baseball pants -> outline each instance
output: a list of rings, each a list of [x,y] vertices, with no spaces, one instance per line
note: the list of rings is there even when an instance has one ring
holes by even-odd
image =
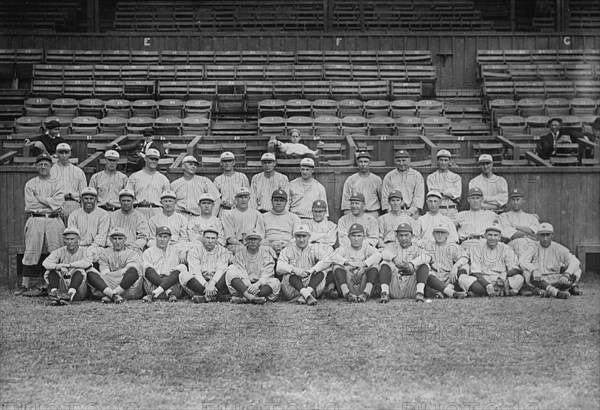
[[[232,285],[232,281],[235,279],[240,279],[247,288],[253,283],[250,278],[246,270],[241,268],[236,265],[230,265],[227,270],[225,275],[226,279],[226,285],[228,288],[231,295],[240,296],[244,295],[239,293]],[[265,284],[271,288],[273,292],[266,298],[271,301],[275,301],[278,299],[281,288],[281,282],[277,279],[273,277],[268,280]]]
[[[322,274],[322,279],[316,283],[312,283],[316,286],[312,286],[315,293],[315,297],[320,297],[324,290],[326,281],[325,276],[323,272],[317,272],[313,274],[304,278],[297,277],[301,280],[304,287],[309,286],[313,277],[318,278],[317,275]],[[290,275],[284,275],[281,285],[281,289],[284,297],[287,300],[292,300],[300,297],[300,292],[290,284]]]
[[[72,300],[80,301],[86,298],[88,294],[87,277],[86,269],[69,269],[66,275],[61,272],[55,270],[47,271],[45,272],[44,277],[45,281],[49,284],[49,289],[55,288],[64,293],[68,292],[69,288],[73,287],[76,291],[76,294]]]
[[[25,249],[22,264],[28,266],[37,266],[45,244],[48,252],[51,252],[63,246],[63,232],[65,228],[63,221],[58,217],[54,218],[36,217],[29,217],[25,225],[24,231],[25,243]],[[24,272],[24,276],[31,276]]]
[[[144,271],[143,288],[145,294],[150,295],[160,285],[165,291],[171,289],[172,294],[179,299],[183,294],[183,289],[179,282],[179,277],[180,271],[176,271],[168,275],[164,274],[159,274],[153,267],[147,267]],[[162,293],[158,298],[165,298],[166,293]]]
[[[97,297],[104,297],[103,291],[105,288],[99,289],[104,284],[111,289],[114,289],[119,286],[123,287],[125,289],[121,296],[125,299],[140,299],[143,295],[143,277],[141,264],[129,264],[125,267],[126,271],[125,274],[110,272],[103,274],[91,268],[88,272],[88,282],[92,288],[92,294]],[[134,280],[131,285],[127,282]],[[99,277],[102,281],[97,281]]]

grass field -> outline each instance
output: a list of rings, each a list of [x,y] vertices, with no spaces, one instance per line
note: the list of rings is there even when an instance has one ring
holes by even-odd
[[[1,332],[0,390],[2,409],[187,409],[411,409],[425,410],[458,409],[598,409],[600,405],[600,278],[592,273],[583,284],[584,295],[566,300],[531,298],[495,298],[435,301],[421,305],[411,301],[392,301],[388,306],[372,302],[354,306],[344,302],[320,301],[316,307],[298,306],[283,302],[261,306],[218,304],[195,305],[186,300],[172,305],[162,301],[148,306],[139,301],[116,305],[86,302],[65,307],[49,307],[45,299],[12,297],[6,288],[0,292]]]

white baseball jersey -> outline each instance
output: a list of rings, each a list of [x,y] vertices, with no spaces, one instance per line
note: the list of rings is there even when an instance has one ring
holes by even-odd
[[[465,266],[468,262],[468,257],[461,247],[456,243],[452,242],[448,242],[441,244],[439,244],[432,240],[427,240],[422,242],[424,250],[432,257],[431,268],[437,273],[437,277],[442,280],[446,280],[454,264],[461,258],[465,258]]]
[[[405,223],[414,226],[415,220],[406,214],[401,212],[397,215],[394,215],[391,211],[379,217],[377,220],[379,231],[379,238],[386,244],[390,243],[394,243],[396,240],[396,230],[399,225]]]
[[[339,246],[350,245],[349,232],[350,227],[354,224],[361,224],[365,231],[365,239],[370,245],[375,246],[377,245],[379,238],[379,227],[375,218],[367,214],[363,214],[357,217],[351,213],[343,216],[338,220],[338,236]]]
[[[499,215],[499,220],[503,227],[506,231],[506,237],[510,238],[517,232],[516,227],[520,226],[529,228],[535,233],[540,229],[540,223],[537,215],[528,213],[521,211],[516,212],[514,211],[509,211]]]
[[[84,172],[78,167],[70,163],[65,166],[58,162],[52,166],[50,173],[51,178],[62,179],[64,186],[65,195],[70,194],[75,201],[80,201],[80,191],[87,186],[87,181]]]
[[[207,218],[201,215],[189,219],[187,227],[188,237],[191,242],[202,242],[203,234],[205,229],[209,227],[215,228],[218,232],[218,243],[223,246],[227,245],[226,244],[226,239],[221,219],[214,216]]]
[[[316,272],[322,271],[328,268],[331,264],[331,255],[328,247],[318,244],[311,243],[306,248],[300,249],[295,243],[282,250],[278,260],[276,269],[277,273],[284,275],[290,274],[294,268],[304,269],[307,270],[312,269]]]
[[[350,210],[350,197],[354,194],[360,193],[364,195],[365,199],[365,211],[370,212],[378,211],[381,207],[380,201],[382,185],[382,178],[370,172],[364,176],[359,173],[356,173],[348,177],[344,183],[343,187],[341,207],[342,210]]]
[[[382,261],[382,256],[380,252],[366,241],[363,241],[361,248],[353,248],[350,244],[341,246],[329,257],[332,262],[341,265],[347,262],[365,262],[366,267],[372,267],[377,265]]]
[[[271,196],[274,191],[280,189],[287,193],[289,192],[289,180],[287,176],[275,171],[271,177],[266,177],[264,172],[262,172],[253,176],[251,181],[250,188],[251,193],[250,198],[249,207],[263,211],[270,211],[272,208]],[[286,205],[286,209],[289,210],[289,201]]]
[[[426,240],[434,240],[433,233],[433,229],[436,227],[442,226],[449,230],[448,242],[458,242],[459,239],[454,222],[450,218],[439,213],[434,215],[428,212],[426,214],[419,217],[415,222],[413,226],[413,232],[416,238]]]
[[[107,248],[102,251],[99,258],[99,262],[100,272],[103,274],[116,271],[124,268],[131,263],[140,263],[141,259],[140,254],[133,250],[126,248],[120,251],[116,251],[112,248]]]
[[[500,176],[493,174],[491,178],[486,178],[481,174],[469,181],[469,189],[477,187],[481,189],[484,197],[484,201],[500,208],[508,203],[508,185],[506,179]]]
[[[290,185],[289,199],[290,211],[305,219],[312,219],[312,206],[313,202],[320,199],[327,203],[326,191],[323,185],[313,178],[309,182],[305,182],[300,176],[291,182]]]
[[[251,254],[246,247],[245,247],[237,251],[233,259],[233,264],[235,265],[247,273],[250,280],[252,281],[257,280],[261,286],[267,283],[270,279],[274,277],[274,268],[275,264],[270,252],[261,246],[256,254]]]
[[[110,216],[108,212],[100,208],[96,207],[92,212],[88,213],[82,208],[80,208],[71,213],[68,220],[68,227],[73,227],[78,229],[80,233],[79,238],[79,242],[80,246],[89,246],[93,245],[101,247],[107,246],[107,240],[110,221]]]
[[[213,208],[213,215],[217,216],[220,208],[221,199],[219,190],[211,180],[203,176],[196,175],[189,179],[182,177],[174,181],[170,184],[171,190],[174,191],[177,197],[176,202],[176,211],[180,212],[189,213],[200,216],[201,212],[199,206],[199,199],[202,194],[207,193],[211,195],[215,201]]]
[[[293,234],[301,223],[300,219],[297,215],[287,211],[278,215],[272,211],[263,214],[265,233],[264,239],[269,242],[276,241],[281,241],[285,243],[290,243],[293,239]]]
[[[309,228],[311,232],[310,243],[318,243],[332,247],[333,247],[337,240],[337,225],[326,218],[320,222],[317,222],[313,219],[307,220],[304,222]]]
[[[92,260],[87,257],[86,249],[80,246],[72,253],[68,250],[66,246],[64,246],[51,252],[49,256],[42,263],[45,269],[50,270],[56,269],[56,264],[71,264],[71,269],[76,268],[86,269],[92,266]]]
[[[486,228],[487,228],[494,224],[494,222],[498,221],[498,217],[494,212],[487,210],[479,210],[477,211],[470,210],[459,212],[456,217],[456,223],[459,227],[458,234],[461,241],[465,240],[471,236],[484,236]]]
[[[160,197],[163,192],[170,189],[170,183],[166,176],[157,171],[150,173],[145,169],[143,169],[131,175],[126,185],[126,189],[131,189],[135,194],[135,198],[134,200],[136,204],[145,200],[154,205],[160,206]]]
[[[517,257],[511,247],[503,243],[499,242],[495,248],[490,248],[484,240],[472,250],[471,273],[481,273],[488,276],[495,277],[499,277],[503,279],[507,278],[506,271],[513,269],[518,268]]]
[[[448,206],[456,204],[451,200],[459,200],[462,194],[462,180],[461,176],[451,171],[442,172],[438,170],[427,176],[427,186],[429,191],[434,190],[442,193],[442,199],[440,205],[444,206]],[[447,191],[451,192],[451,197],[446,197],[443,193]]]
[[[552,275],[560,274],[561,268],[566,268],[566,272],[573,274],[579,267],[579,262],[575,256],[565,247],[558,243],[553,241],[546,249],[538,243],[538,261],[540,272],[543,274],[554,274]]]
[[[97,206],[102,206],[115,207],[120,208],[119,196],[118,195],[120,191],[126,187],[127,181],[128,179],[126,175],[119,171],[112,173],[110,173],[105,170],[92,175],[89,186],[97,190],[98,196]]]
[[[231,175],[221,174],[214,179],[214,184],[220,193],[222,204],[231,207],[232,209],[236,207],[235,194],[243,187],[250,188],[248,177],[244,174],[239,172],[235,172]]]
[[[401,173],[397,168],[387,173],[383,180],[382,187],[382,195],[381,199],[382,203],[382,208],[385,210],[389,209],[388,197],[390,192],[393,190],[399,190],[402,194],[404,202],[410,207],[423,208],[425,196],[425,186],[423,177],[421,173],[411,168],[407,168],[409,169]]]
[[[220,246],[216,246],[209,252],[204,245],[200,244],[192,247],[187,254],[187,260],[188,270],[204,287],[211,278],[214,282],[218,282],[228,266],[232,258],[232,254],[225,248]]]
[[[181,263],[185,262],[180,259],[180,251],[175,247],[169,246],[164,250],[156,246],[150,247],[143,252],[142,257],[142,262],[145,270],[146,268],[151,267],[160,275],[166,276],[170,274],[171,270],[176,269]]]
[[[391,267],[393,273],[397,272],[397,265],[398,265],[404,262],[412,262],[417,269],[422,264],[431,262],[431,256],[423,249],[413,244],[412,244],[404,249],[398,242],[394,242],[387,245],[385,249],[381,251],[383,261]],[[406,287],[407,282],[415,275],[408,276],[398,275],[397,276],[401,288]]]
[[[158,227],[167,226],[171,231],[171,240],[169,241],[169,245],[175,245],[189,243],[189,239],[187,231],[188,219],[184,216],[176,212],[169,216],[168,216],[163,212],[157,214],[150,218],[148,225],[149,225],[149,234],[148,247],[154,247],[156,244],[156,231]]]
[[[253,229],[257,229],[261,234],[264,237],[265,228],[263,215],[258,210],[249,208],[245,211],[241,211],[238,209],[233,209],[225,213],[222,218],[222,221],[226,239],[233,238],[243,241],[246,235],[250,233]]]
[[[24,188],[25,208],[25,212],[48,213],[55,212],[63,207],[65,193],[63,180],[50,177],[43,179],[38,176],[27,181]]]
[[[110,230],[114,227],[119,227],[124,229],[127,237],[127,246],[136,250],[141,254],[147,243],[150,232],[146,217],[135,209],[126,214],[121,210],[116,210],[110,214]]]

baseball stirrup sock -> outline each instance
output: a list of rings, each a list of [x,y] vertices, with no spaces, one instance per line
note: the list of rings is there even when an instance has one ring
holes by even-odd
[[[154,268],[150,267],[148,267],[145,272],[145,278],[149,280],[153,285],[160,285],[162,280],[160,276]]]
[[[91,286],[97,290],[105,292],[103,291],[108,288],[107,284],[106,283],[98,273],[94,272],[89,272],[88,275],[88,281]],[[108,296],[112,296],[112,290],[110,294],[111,295],[107,294]]]
[[[324,274],[321,270],[320,272],[317,272],[312,275],[311,275],[308,286],[314,288],[312,289],[316,289],[321,281],[324,279]]]
[[[298,291],[299,291],[304,288],[304,285],[301,278],[296,275],[290,275],[289,279],[289,283],[292,287]]]
[[[172,273],[167,276],[167,277],[163,278],[160,284],[160,288],[161,288],[166,291],[179,282],[179,276],[180,272],[177,270]]]
[[[129,268],[124,274],[120,284],[120,287],[124,289],[124,290],[129,288],[130,287],[138,280],[139,276],[138,271],[134,268]]]
[[[75,290],[79,288],[83,282],[84,277],[82,271],[78,270],[73,273],[70,284],[70,288]]]
[[[383,265],[381,268],[379,276],[382,287],[384,284],[388,287],[391,282],[391,278],[392,276],[391,268],[387,265]],[[389,286],[388,289],[389,291]],[[383,292],[383,287],[382,290]]]
[[[429,269],[427,265],[422,265],[417,269],[416,274],[416,276],[418,284],[425,284],[427,280],[429,273]],[[423,285],[423,288],[420,293],[423,293],[424,287]]]
[[[50,270],[48,274],[48,278],[49,288],[52,289],[57,289],[59,288],[60,278],[57,272],[53,270]]]
[[[469,291],[470,291],[476,294],[484,296],[487,295],[487,291],[486,289],[480,282],[476,281],[469,287]]]
[[[205,290],[205,287],[201,285],[199,281],[195,278],[193,278],[189,280],[185,286],[197,294],[204,294]]]
[[[268,285],[262,285],[261,287],[260,285],[260,290],[257,296],[261,297],[265,297],[269,296],[273,293],[273,289]]]
[[[231,282],[231,286],[238,292],[242,294],[245,292],[246,292],[247,288],[245,284],[243,283],[242,279],[238,278],[234,278]]]

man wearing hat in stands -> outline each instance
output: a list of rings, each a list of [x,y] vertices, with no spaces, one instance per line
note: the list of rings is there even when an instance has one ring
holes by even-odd
[[[410,154],[404,150],[399,150],[395,155],[396,169],[387,173],[383,180],[382,189],[382,206],[384,210],[389,210],[389,204],[388,199],[390,191],[397,190],[402,192],[404,204],[402,207],[402,211],[408,214],[415,219],[419,216],[419,210],[423,208],[424,202],[425,189],[424,180],[420,172],[410,168]]]
[[[159,156],[163,156],[164,152],[161,146],[154,140],[155,136],[155,132],[153,128],[147,128],[142,131],[143,138],[126,145],[120,146],[117,143],[114,147],[115,150],[122,152],[126,152],[133,151],[133,153],[128,156],[128,165],[127,169],[132,172],[136,172],[143,169],[145,165],[145,161],[147,154],[150,149],[155,149],[158,153]]]
[[[199,207],[200,197],[205,194],[209,194],[213,201],[213,215],[218,216],[221,200],[219,191],[211,180],[201,175],[196,175],[198,164],[198,160],[193,156],[189,155],[184,157],[182,162],[183,172],[183,176],[171,183],[170,189],[175,192],[177,198],[175,210],[189,219],[202,213]]]
[[[187,260],[188,270],[180,273],[179,278],[180,284],[184,286],[184,290],[191,296],[194,303],[202,303],[220,300],[224,301],[229,293],[226,283],[226,279],[225,272],[232,259],[232,254],[224,247],[218,245],[218,231],[213,227],[207,227],[203,232],[204,239],[201,243],[197,243],[192,246],[187,255]]]
[[[146,152],[146,162],[143,169],[131,175],[127,183],[126,188],[134,192],[135,198],[134,207],[142,213],[148,220],[153,216],[161,212],[160,197],[161,193],[170,189],[170,183],[166,176],[161,173],[157,170],[160,154],[156,149],[152,148]]]
[[[200,215],[190,218],[188,222],[187,228],[189,240],[192,242],[202,242],[204,229],[212,227],[218,231],[218,243],[222,246],[226,246],[226,240],[221,219],[214,215],[213,209],[215,200],[210,193],[204,193],[200,195],[199,202]]]
[[[235,155],[231,152],[227,151],[222,153],[220,156],[220,164],[223,172],[215,178],[214,183],[220,194],[221,200],[221,208],[220,217],[223,218],[225,211],[233,210],[236,206],[236,195],[242,187],[249,189],[250,186],[248,178],[244,173],[234,171],[235,161]]]
[[[52,251],[48,257],[43,261],[43,265],[46,270],[44,277],[49,286],[48,295],[52,305],[65,305],[74,300],[81,301],[87,296],[88,290],[86,278],[88,272],[92,266],[92,260],[88,257],[85,248],[79,247],[79,231],[73,227],[69,227],[64,230],[63,235],[65,245],[57,250]]]
[[[414,234],[417,239],[426,240],[430,241],[434,240],[433,229],[436,227],[443,226],[448,230],[449,234],[448,241],[458,243],[459,240],[454,221],[448,217],[441,214],[439,207],[442,199],[442,194],[434,190],[432,190],[427,193],[426,200],[428,212],[417,219],[413,225]]]
[[[150,234],[148,243],[148,247],[152,247],[156,246],[157,234],[157,228],[163,226],[170,228],[170,240],[169,245],[178,247],[178,249],[187,249],[189,242],[187,231],[188,219],[181,214],[175,212],[175,207],[176,195],[173,191],[167,190],[162,193],[160,197],[160,201],[162,208],[162,212],[151,217],[148,223]]]
[[[261,246],[261,241],[262,237],[259,231],[253,230],[246,237],[246,246],[237,252],[233,259],[233,263],[227,268],[226,275],[226,284],[232,296],[231,303],[241,304],[245,303],[264,304],[267,300],[276,301],[279,295],[281,284],[274,276],[274,268],[275,264],[271,252],[267,249]]]
[[[290,143],[285,143],[278,141],[274,136],[269,143],[273,143],[278,150],[282,153],[284,158],[288,158],[292,159],[297,158],[307,158],[309,157],[315,159],[319,156],[319,149],[312,150],[305,145],[300,143],[301,137],[301,132],[297,129],[292,129],[290,132]],[[321,140],[318,145],[324,145]]]
[[[45,126],[46,131],[40,135],[25,139],[23,144],[28,145],[33,144],[31,155],[34,156],[44,153],[51,156],[55,155],[58,144],[65,142],[63,138],[61,137],[59,132],[60,126],[59,122],[55,120],[50,120]]]
[[[546,125],[549,127],[550,132],[540,136],[537,146],[536,152],[539,157],[543,159],[548,159],[551,157],[556,155],[556,149],[558,144],[568,143],[572,143],[571,137],[559,128],[562,122],[562,118],[551,118]]]
[[[443,149],[438,151],[436,155],[437,161],[437,170],[427,177],[427,186],[429,190],[441,193],[442,197],[439,208],[441,214],[449,217],[454,220],[458,211],[457,205],[460,201],[462,193],[462,180],[461,176],[449,170],[451,158],[451,153],[447,150]]]
[[[106,162],[104,170],[92,175],[89,186],[97,191],[97,206],[107,211],[112,212],[120,208],[119,197],[119,192],[126,187],[128,178],[125,174],[117,170],[118,163],[120,156],[118,152],[114,150],[107,150],[104,155]]]
[[[125,247],[132,249],[141,254],[146,246],[149,236],[149,228],[147,218],[137,210],[133,208],[134,194],[131,190],[123,189],[119,194],[121,208],[115,211],[110,214],[110,228],[120,227],[126,236],[126,240]]]
[[[358,166],[358,172],[348,177],[344,183],[343,187],[342,196],[341,210],[347,214],[351,213],[350,203],[350,199],[353,194],[360,193],[365,197],[364,213],[373,216],[376,220],[379,216],[379,210],[381,209],[380,196],[381,198],[382,179],[377,175],[370,172],[371,155],[367,152],[360,152],[356,154],[356,159]]]
[[[404,212],[402,212],[403,199],[401,191],[397,190],[392,190],[388,195],[388,201],[389,207],[388,212],[379,217],[377,220],[379,231],[379,238],[377,247],[382,249],[395,242],[396,240],[396,229],[401,223],[412,225],[416,222],[413,218]]]
[[[364,212],[365,202],[365,196],[361,193],[355,193],[349,199],[351,213],[342,216],[338,221],[338,236],[339,246],[350,245],[349,236],[349,228],[353,225],[358,224],[362,226],[366,241],[373,247],[377,246],[379,239],[379,227],[375,218],[371,215],[369,215]]]
[[[146,296],[142,297],[144,302],[153,302],[164,294],[165,298],[170,302],[176,302],[181,297],[183,290],[179,283],[179,276],[181,272],[187,272],[185,261],[181,259],[180,252],[178,248],[171,246],[172,233],[168,226],[159,226],[156,230],[156,245],[146,249],[142,255],[143,276],[144,278],[143,285]]]
[[[87,276],[88,282],[92,288],[92,293],[98,297],[102,297],[101,301],[104,303],[123,303],[125,299],[140,299],[143,294],[143,270],[140,254],[126,246],[127,239],[125,231],[119,227],[114,227],[111,231],[109,237],[112,246],[103,251],[100,256],[99,261],[100,273],[94,270],[90,270]]]
[[[66,143],[61,143],[57,145],[56,153],[59,160],[51,167],[51,177],[62,180],[65,192],[65,201],[63,205],[63,219],[66,224],[71,213],[80,207],[80,193],[87,185],[87,179],[82,169],[70,162],[71,152],[71,147]]]
[[[272,192],[272,209],[268,212],[263,214],[265,231],[265,237],[262,244],[271,247],[274,252],[278,255],[284,247],[288,246],[293,240],[293,234],[301,222],[298,216],[286,210],[287,206],[287,200],[288,196],[286,191],[278,189]]]
[[[263,215],[255,209],[251,209],[248,207],[250,192],[247,187],[241,187],[235,197],[235,208],[230,211],[226,212],[222,218],[223,226],[229,250],[234,254],[238,248],[245,245],[245,236],[250,232],[255,229],[264,234],[265,228]]]
[[[327,204],[326,190],[322,184],[313,178],[315,164],[313,158],[303,158],[300,163],[300,172],[301,176],[290,182],[289,202],[290,212],[297,214],[302,219],[312,219],[312,205],[315,200],[322,200]]]
[[[249,207],[259,210],[262,214],[272,210],[272,201],[271,194],[277,190],[281,190],[285,192],[289,192],[289,180],[287,176],[275,171],[276,158],[274,154],[270,153],[264,153],[261,158],[261,164],[263,171],[253,176],[251,181],[250,188],[251,194]],[[286,198],[286,209],[289,209]]]
[[[490,210],[499,213],[503,210],[508,200],[508,185],[506,179],[493,173],[493,160],[491,155],[487,154],[481,154],[478,160],[481,171],[482,173],[469,181],[469,189],[474,188],[479,188],[483,193],[483,200],[482,205],[483,209]]]
[[[86,187],[81,192],[82,207],[74,211],[69,217],[67,227],[78,229],[78,242],[79,246],[86,250],[92,262],[97,262],[100,253],[107,245],[108,234],[110,221],[110,216],[108,212],[96,206],[97,198],[97,193],[95,189],[90,187]]]
[[[65,196],[63,180],[50,177],[50,170],[52,166],[52,157],[44,153],[37,156],[35,165],[38,175],[26,182],[24,189],[25,211],[28,215],[24,231],[25,248],[22,262],[23,266],[22,286],[13,294],[17,295],[38,296],[45,294],[41,288],[30,289],[30,277],[40,277],[41,273],[37,266],[45,244],[47,245],[47,249],[50,253],[63,245],[63,232],[65,228],[61,215]]]

